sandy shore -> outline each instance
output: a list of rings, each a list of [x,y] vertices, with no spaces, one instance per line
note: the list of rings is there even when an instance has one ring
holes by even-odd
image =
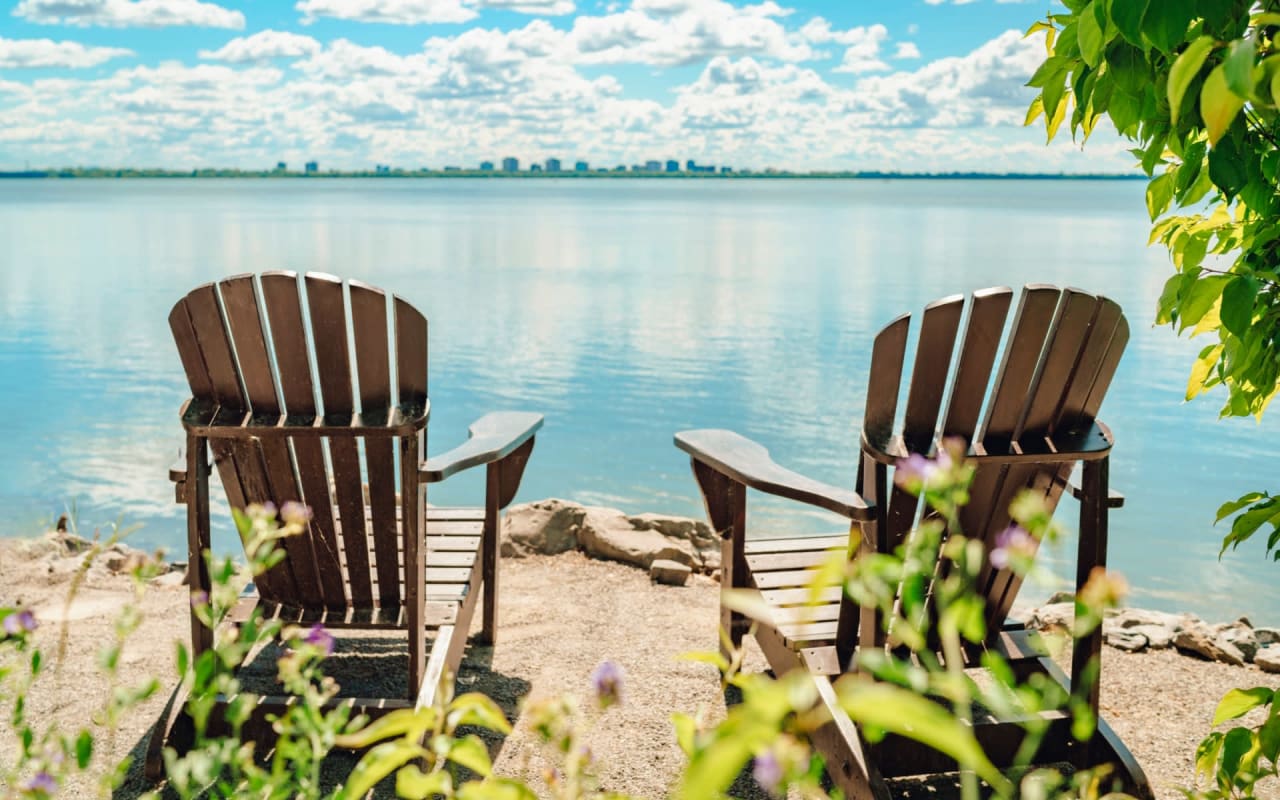
[[[471,647],[459,679],[460,690],[480,690],[496,698],[516,724],[515,733],[492,744],[499,773],[524,777],[537,788],[546,764],[543,751],[519,719],[519,698],[588,692],[588,675],[602,659],[622,664],[627,674],[625,703],[595,718],[588,740],[601,766],[602,787],[652,799],[667,796],[683,764],[670,721],[671,712],[704,710],[710,719],[722,718],[725,707],[714,668],[678,659],[683,652],[713,650],[717,645],[717,584],[702,576],[683,589],[656,585],[640,569],[568,554],[502,560],[499,640],[494,648]],[[1192,785],[1195,744],[1206,734],[1217,701],[1230,688],[1263,685],[1280,688],[1280,678],[1256,669],[1199,661],[1168,650],[1133,655],[1108,648],[1103,656],[1103,711],[1128,744],[1155,784],[1159,798],[1181,798],[1176,787]],[[13,541],[0,541],[0,604],[32,607],[43,622],[36,639],[50,657],[58,653],[62,617],[67,617],[65,651],[57,666],[41,679],[28,709],[35,719],[75,731],[107,695],[96,667],[96,652],[111,635],[113,617],[129,598],[127,579],[95,570],[70,609],[62,608],[69,576],[19,553]],[[147,623],[125,649],[123,676],[128,683],[156,674],[164,685],[161,693],[134,711],[96,755],[103,764],[131,753],[141,759],[150,729],[174,684],[174,642],[188,635],[186,588],[172,584],[152,586],[140,602]],[[381,674],[383,686],[403,686],[404,669],[392,643],[383,669],[369,670],[367,658],[354,672]],[[118,797],[135,797],[146,787],[136,766]],[[16,746],[11,736],[0,737],[0,758],[11,764]],[[336,659],[333,672],[353,692],[359,688]],[[752,648],[746,668],[764,670],[764,659]],[[353,762],[347,757],[334,760],[334,774],[341,774]],[[765,796],[742,780],[740,797]],[[87,795],[88,786],[76,784],[65,796]]]

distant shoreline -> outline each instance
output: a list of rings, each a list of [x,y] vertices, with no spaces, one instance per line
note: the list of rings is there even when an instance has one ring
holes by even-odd
[[[739,172],[717,173],[605,171],[513,172],[483,170],[395,170],[388,172],[362,171],[332,171],[307,173],[294,171],[249,171],[222,169],[180,170],[62,168],[38,170],[0,171],[0,179],[141,179],[295,179],[316,180],[340,178],[379,179],[454,179],[459,178],[555,180],[559,179],[582,180],[634,179],[641,180],[859,180],[1147,180],[1142,173],[1099,173],[1077,174],[956,172],[944,173],[905,173],[870,171],[848,172]]]

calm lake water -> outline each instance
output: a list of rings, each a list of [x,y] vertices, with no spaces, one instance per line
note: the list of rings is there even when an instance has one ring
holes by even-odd
[[[485,181],[481,180],[287,181],[7,181],[0,190],[0,535],[31,535],[73,503],[84,530],[122,519],[142,526],[133,541],[183,550],[184,522],[165,474],[182,436],[177,414],[187,389],[165,320],[172,304],[193,286],[227,275],[273,269],[318,270],[372,282],[411,300],[431,320],[432,453],[464,440],[467,422],[489,409],[532,409],[548,418],[518,500],[555,496],[638,511],[702,515],[686,457],[670,444],[673,432],[690,427],[731,427],[759,439],[784,464],[834,483],[850,486],[872,336],[889,319],[939,296],[991,285],[1042,282],[1075,285],[1113,297],[1126,308],[1135,335],[1101,415],[1117,433],[1111,479],[1129,503],[1112,517],[1111,562],[1132,580],[1133,603],[1225,619],[1246,612],[1256,622],[1280,623],[1277,570],[1255,545],[1216,561],[1222,531],[1210,525],[1219,502],[1274,483],[1276,419],[1217,421],[1218,400],[1182,402],[1189,361],[1199,345],[1150,326],[1156,297],[1169,272],[1165,250],[1148,247],[1141,181]],[[749,508],[756,532],[840,530],[839,520],[760,497]],[[432,491],[433,503],[476,502],[483,484],[465,476]],[[1061,516],[1070,523],[1078,507],[1066,499]],[[224,515],[219,540],[232,547]]]

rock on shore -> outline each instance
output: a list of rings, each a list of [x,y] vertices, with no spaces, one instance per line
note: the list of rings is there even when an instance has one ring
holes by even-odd
[[[1254,628],[1246,617],[1229,623],[1210,624],[1190,614],[1177,614],[1130,608],[1108,612],[1103,624],[1104,639],[1107,644],[1132,652],[1173,648],[1184,654],[1237,666],[1252,662],[1265,672],[1280,673],[1280,629],[1264,627]],[[1074,618],[1074,604],[1070,602],[1052,602],[1032,611],[1026,619],[1028,626],[1037,630],[1056,629],[1069,629]]]
[[[720,540],[705,523],[693,519],[648,513],[632,516],[614,508],[587,506],[555,498],[509,507],[502,526],[501,556],[517,558],[535,554],[553,555],[573,550],[595,557],[650,569],[655,561],[674,561],[697,573],[711,574],[720,568]]]

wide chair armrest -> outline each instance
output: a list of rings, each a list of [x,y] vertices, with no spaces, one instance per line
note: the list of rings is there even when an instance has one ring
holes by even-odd
[[[857,492],[816,481],[778,465],[763,446],[732,431],[717,429],[704,429],[676,433],[675,446],[689,454],[694,460],[747,487],[828,510],[852,520],[864,521],[872,519],[874,510]]]
[[[534,437],[544,420],[541,414],[526,412],[497,412],[485,415],[477,420],[468,428],[469,438],[465,443],[449,451],[426,460],[419,467],[420,478],[426,482],[437,482],[465,469],[502,460]]]

